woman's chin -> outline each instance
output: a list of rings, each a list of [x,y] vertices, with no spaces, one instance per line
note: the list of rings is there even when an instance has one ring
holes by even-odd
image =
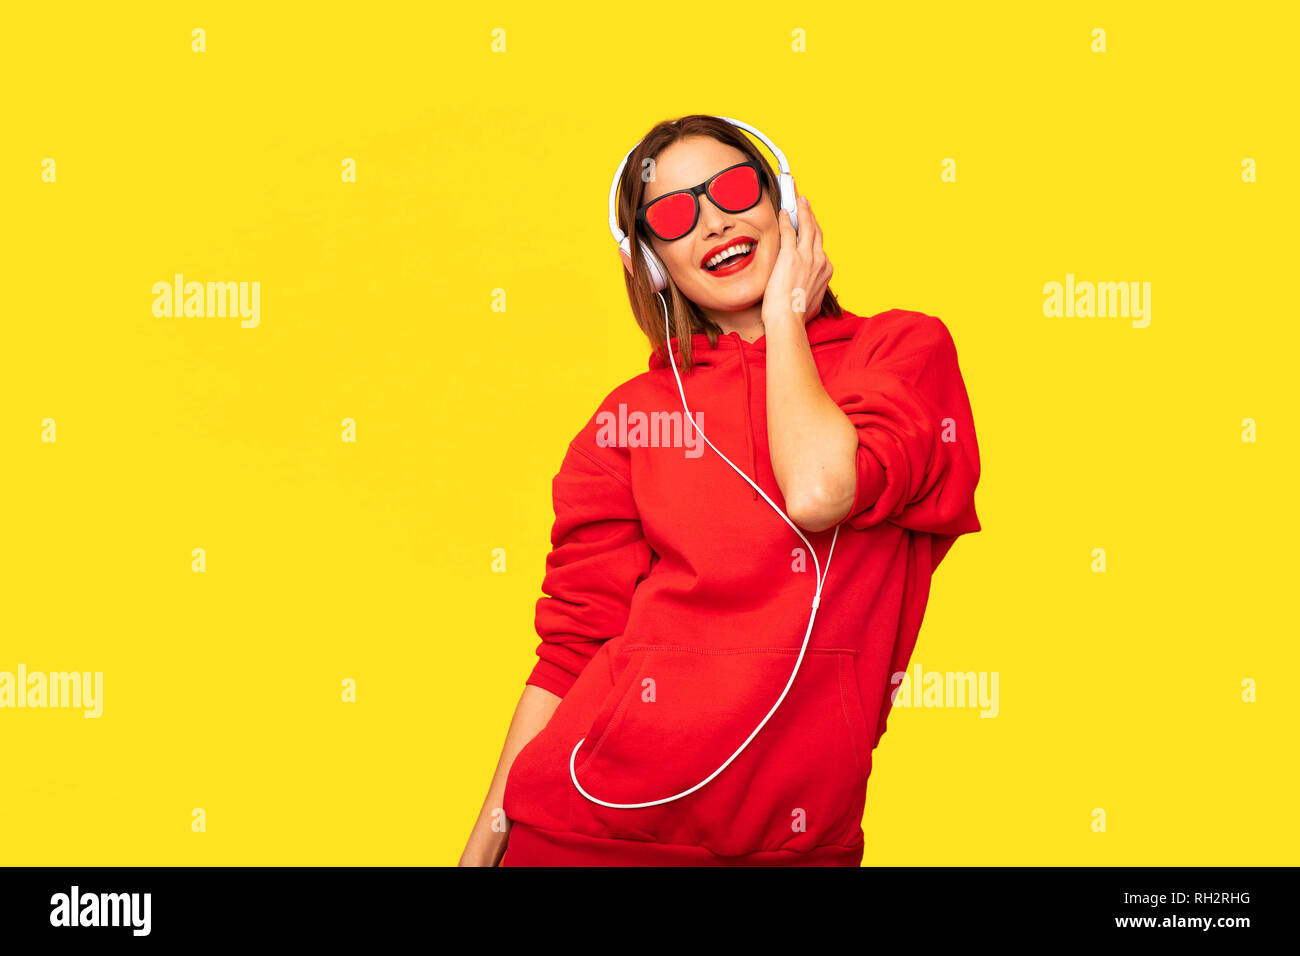
[[[762,302],[764,297],[764,287],[751,284],[742,287],[738,284],[736,289],[721,290],[717,289],[710,289],[704,290],[709,294],[702,296],[702,304],[717,311],[732,312],[739,312],[750,308]]]

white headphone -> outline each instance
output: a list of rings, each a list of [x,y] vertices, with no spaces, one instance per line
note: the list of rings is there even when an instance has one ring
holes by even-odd
[[[817,574],[817,585],[811,604],[812,610],[801,649],[787,684],[772,708],[736,751],[708,777],[688,789],[669,797],[638,803],[611,803],[592,796],[578,783],[575,767],[576,755],[586,738],[581,738],[571,753],[569,768],[572,783],[586,799],[603,806],[618,809],[644,808],[678,800],[701,788],[716,777],[733,762],[768,721],[786,697],[802,662],[821,600],[822,591],[838,535],[839,525],[835,529],[828,555],[826,571],[822,570],[815,550],[803,533],[754,481],[717,449],[698,426],[686,403],[684,391],[675,358],[670,353],[670,364],[675,375],[686,418],[715,452],[757,491],[762,497],[795,532],[807,547],[814,560]],[[788,210],[797,230],[793,181],[784,154],[760,131],[744,123],[724,117],[716,117],[752,133],[765,143],[777,159],[781,173],[779,178],[782,196],[782,208]],[[670,337],[667,306],[662,293],[668,284],[666,271],[645,242],[641,240],[640,247],[664,313],[666,342]],[[630,241],[618,228],[615,204],[619,180],[631,150],[619,165],[610,193],[610,225],[626,267],[631,270]]]

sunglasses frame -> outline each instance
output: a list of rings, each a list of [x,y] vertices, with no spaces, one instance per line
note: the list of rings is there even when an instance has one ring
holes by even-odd
[[[762,199],[767,186],[766,178],[759,162],[755,160],[749,160],[724,168],[716,173],[704,182],[692,187],[676,190],[665,194],[643,205],[636,211],[635,220],[661,241],[669,242],[684,238],[692,232],[698,223],[700,212],[700,195],[705,195],[717,208],[729,213],[740,213],[756,207]],[[759,194],[755,202],[741,209],[727,209],[717,202],[708,190],[713,181],[723,174],[743,167],[748,167],[754,170],[759,183]],[[649,208],[660,201],[679,194],[690,194],[694,202],[694,215],[690,226],[682,234],[671,239],[666,238],[658,233],[650,224],[646,215]]]

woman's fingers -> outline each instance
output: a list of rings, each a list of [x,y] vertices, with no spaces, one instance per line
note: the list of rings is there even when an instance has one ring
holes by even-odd
[[[792,183],[794,190],[800,225],[797,237],[797,247],[802,253],[809,248],[809,235],[812,230],[808,226],[808,220],[804,217],[808,216],[808,207],[806,201],[799,192],[796,181],[792,176]]]
[[[780,236],[780,247],[778,251],[778,257],[784,255],[788,256],[792,255],[796,245],[796,232],[786,209],[781,209],[778,216],[778,221]]]
[[[822,232],[814,214],[813,215],[810,202],[803,196],[805,204],[805,213],[800,215],[806,215],[811,223],[812,229],[812,236],[810,248],[815,259],[822,255]]]
[[[798,191],[797,183],[792,176],[796,198],[796,204],[799,208],[800,227],[798,231],[798,247],[801,252],[811,257],[814,261],[821,255],[822,245],[822,236],[820,227],[812,211],[810,201]]]
[[[808,266],[812,273],[811,282],[813,287],[808,305],[809,310],[818,311],[832,271],[831,265],[823,250],[823,232],[812,210],[810,200],[804,195],[801,199],[801,233],[806,233],[808,237],[805,249],[808,260]]]
[[[832,269],[829,259],[825,255],[823,247],[823,232],[812,211],[810,202],[806,197],[802,197],[806,208],[802,215],[807,217],[806,221],[810,223],[812,236],[811,243],[811,256],[819,277],[824,276],[827,282]]]

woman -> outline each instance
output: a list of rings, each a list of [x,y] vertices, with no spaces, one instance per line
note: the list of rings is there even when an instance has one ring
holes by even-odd
[[[729,120],[693,115],[656,125],[627,158],[618,186],[618,224],[653,253],[667,286],[661,298],[641,256],[625,257],[625,279],[634,314],[653,347],[648,370],[612,390],[570,444],[553,485],[556,519],[535,624],[542,642],[506,739],[495,778],[460,863],[469,865],[860,865],[864,849],[861,823],[872,752],[886,726],[892,675],[906,670],[928,596],[931,574],[959,535],[981,530],[972,501],[980,470],[974,425],[952,338],[940,319],[896,309],[863,318],[841,308],[827,284],[832,272],[809,201],[799,196],[794,221],[778,208],[777,179],[764,157]]]

